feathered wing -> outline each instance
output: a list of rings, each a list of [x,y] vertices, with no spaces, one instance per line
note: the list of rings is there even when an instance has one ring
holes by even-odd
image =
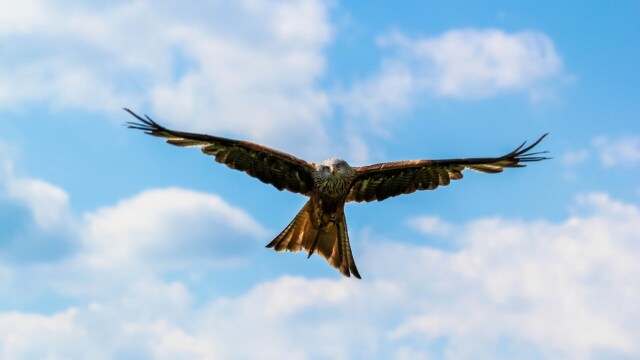
[[[214,156],[216,161],[234,169],[245,172],[249,175],[274,186],[280,190],[285,190],[310,196],[313,184],[311,176],[312,165],[305,161],[283,152],[254,143],[208,135],[170,130],[161,126],[147,116],[143,118],[126,108],[124,110],[128,112],[139,121],[126,123],[130,128],[142,130],[151,135],[166,138],[168,143],[179,146],[199,146],[203,153]]]
[[[523,167],[524,163],[544,160],[549,158],[540,155],[547,152],[530,152],[533,148],[541,142],[548,134],[545,134],[530,146],[525,147],[525,142],[513,151],[503,156],[494,158],[473,158],[438,160],[414,160],[383,163],[361,167],[356,167],[356,178],[346,201],[366,202],[379,201],[403,194],[408,194],[420,190],[431,190],[441,186],[446,186],[452,181],[463,178],[462,170],[469,169],[486,173],[495,173],[502,172],[504,168]]]

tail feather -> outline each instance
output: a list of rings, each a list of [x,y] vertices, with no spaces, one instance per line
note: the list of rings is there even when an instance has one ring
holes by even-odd
[[[307,258],[310,258],[313,254],[322,236],[322,232],[320,231],[318,231],[313,239],[313,240],[310,247],[304,249],[307,249],[308,254]],[[309,237],[310,240],[313,237]]]
[[[343,257],[342,246],[340,242],[341,241],[335,241],[331,250],[331,256],[327,260],[330,264],[332,266],[337,269],[343,274],[344,274],[344,270],[342,265],[343,263]]]
[[[345,276],[350,277],[352,273],[357,279],[361,278],[354,261],[349,242],[346,219],[343,215],[338,218],[333,226],[329,226],[327,231],[323,230],[323,226],[315,227],[311,217],[311,202],[308,202],[285,229],[273,240],[265,247],[272,248],[278,252],[286,250],[293,252],[297,252],[303,249],[310,254],[314,252],[319,254],[327,260],[329,264],[337,269]]]
[[[308,236],[305,236],[307,232],[314,232],[314,230],[311,222],[309,209],[311,204],[308,202],[280,234],[272,241],[265,246],[268,248],[274,248],[275,251],[279,252],[287,250],[293,252],[298,252],[304,247],[303,240]],[[315,234],[311,237],[314,238]]]
[[[340,254],[341,252],[342,264],[340,270],[343,274],[347,273],[350,271],[356,278],[361,279],[361,277],[356,266],[352,253],[349,241],[347,225],[345,217],[343,215],[342,221],[337,224],[338,232],[338,242],[341,249]]]
[[[287,248],[288,251],[295,252],[301,251],[305,246],[305,238],[309,237],[313,238],[317,232],[317,229],[315,229],[308,213],[305,212],[307,216],[301,216],[295,227]]]

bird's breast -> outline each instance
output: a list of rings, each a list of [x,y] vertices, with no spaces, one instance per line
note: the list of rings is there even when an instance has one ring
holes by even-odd
[[[343,197],[347,195],[350,190],[351,182],[336,176],[329,176],[320,180],[315,183],[317,191],[322,197],[328,200],[331,199],[338,199]]]

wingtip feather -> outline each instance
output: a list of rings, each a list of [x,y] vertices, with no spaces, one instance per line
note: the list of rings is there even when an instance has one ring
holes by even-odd
[[[123,110],[127,112],[139,121],[130,121],[125,123],[124,125],[131,129],[141,130],[148,134],[153,135],[160,131],[166,131],[168,130],[157,123],[146,114],[144,118],[134,112],[128,108],[124,107],[123,106]]]
[[[523,147],[526,142],[519,147],[507,156],[512,157],[519,162],[533,162],[551,159],[551,157],[543,156],[538,156],[540,155],[550,153],[547,151],[529,152],[534,148],[546,137],[550,134],[547,132],[530,145],[524,148]]]

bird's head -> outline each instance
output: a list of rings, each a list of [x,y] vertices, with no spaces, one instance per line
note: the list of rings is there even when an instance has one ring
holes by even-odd
[[[342,178],[349,177],[353,174],[353,170],[345,160],[334,158],[330,158],[319,163],[318,169],[324,178],[333,177]]]

